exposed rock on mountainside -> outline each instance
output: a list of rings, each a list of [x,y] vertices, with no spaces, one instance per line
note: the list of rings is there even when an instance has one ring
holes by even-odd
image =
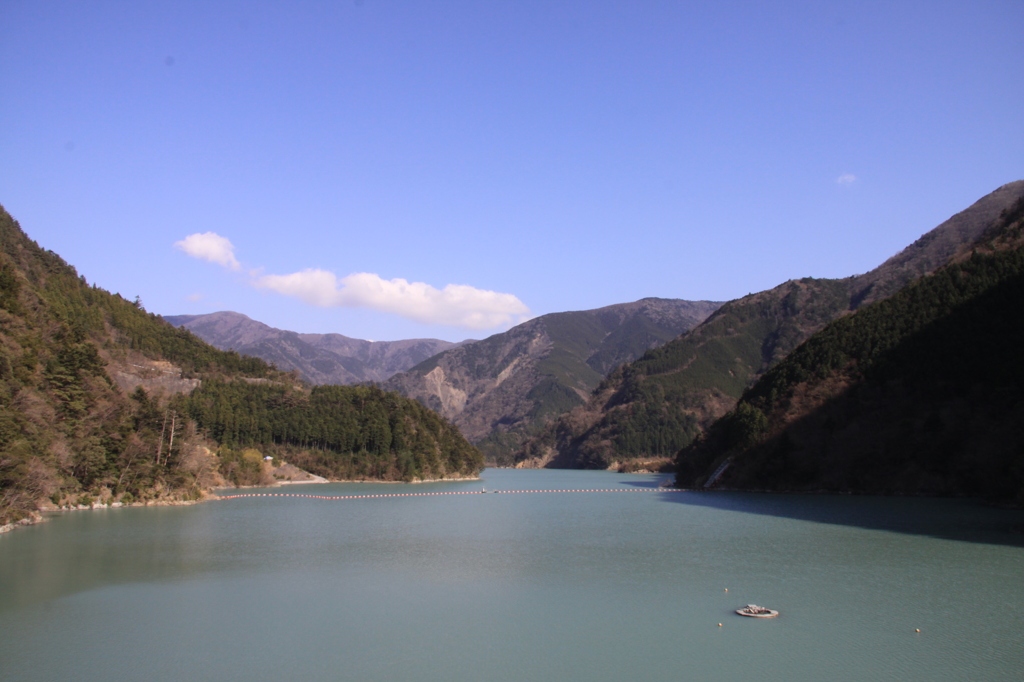
[[[1024,195],[1024,180],[1001,187],[925,235],[870,273],[841,280],[796,279],[773,289],[728,302],[699,327],[611,374],[586,404],[561,417],[524,445],[514,456],[520,466],[604,468],[615,463],[636,458],[670,458],[718,418],[730,410],[747,387],[812,334],[840,316],[901,289],[910,282],[966,252],[997,222],[1001,212]]]
[[[89,284],[58,256],[29,240],[9,214],[0,207],[0,525],[34,516],[42,504],[48,508],[195,500],[214,484],[250,485],[272,480],[264,472],[264,455],[288,453],[288,460],[324,477],[383,480],[413,480],[477,476],[483,458],[453,426],[415,401],[371,387],[308,387],[259,359],[216,349],[186,330],[174,327],[118,295]]]
[[[550,419],[583,402],[611,369],[699,324],[721,304],[650,298],[631,303],[614,305],[594,310],[544,315],[487,339],[446,351],[387,381],[385,387],[416,399],[452,420],[469,440],[476,443],[492,461],[504,461],[523,438]]]
[[[202,383],[198,378],[184,378],[182,369],[164,360],[152,360],[138,352],[108,364],[108,372],[116,384],[124,393],[129,394],[141,387],[151,395],[158,394],[169,395],[190,393]]]
[[[734,410],[711,426],[706,436],[677,455],[678,484],[685,486],[713,485],[726,488],[918,494],[970,494],[1024,503],[1024,317],[1024,198],[1015,204],[975,248],[954,258],[954,262],[885,299],[829,324],[767,373],[743,397]]]
[[[176,326],[187,328],[205,341],[222,350],[231,349],[243,354],[258,357],[285,371],[298,370],[306,381],[315,384],[349,384],[384,381],[395,373],[407,370],[439,352],[468,342],[454,343],[436,339],[418,339],[375,342],[351,338],[338,334],[307,334],[273,328],[237,312],[223,311],[211,314],[168,316],[163,319]]]

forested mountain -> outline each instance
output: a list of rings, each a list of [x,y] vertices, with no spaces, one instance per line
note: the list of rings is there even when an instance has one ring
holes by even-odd
[[[733,408],[741,395],[755,380],[828,322],[888,295],[966,251],[998,221],[1001,213],[1024,195],[1024,180],[1001,187],[934,229],[871,272],[842,280],[812,279],[791,280],[775,288],[726,303],[702,325],[616,371],[594,391],[588,402],[553,422],[514,455],[519,466],[604,468],[610,465],[652,460],[665,463],[713,422]]]
[[[369,341],[347,337],[340,334],[309,334],[277,329],[235,312],[224,311],[203,315],[164,316],[165,320],[175,326],[186,328],[205,341],[218,348],[261,358],[284,370],[298,370],[303,379],[313,384],[351,384],[384,381],[396,373],[407,370],[435,354],[468,342],[455,343],[436,339],[416,339],[393,341]]]
[[[518,443],[554,417],[582,403],[610,370],[696,326],[717,308],[719,303],[650,298],[593,310],[543,315],[490,338],[445,351],[388,380],[383,386],[418,400],[453,421],[467,438],[481,448],[490,460],[507,463]]]
[[[87,283],[62,258],[30,241],[9,214],[0,207],[0,524],[29,515],[40,505],[195,499],[213,484],[260,482],[263,454],[288,455],[329,474],[384,479],[477,475],[483,459],[452,426],[408,400],[372,389],[337,386],[326,392],[313,391],[259,359],[222,351],[144,311],[140,305]]]
[[[734,410],[713,424],[706,435],[677,454],[677,483],[683,486],[715,485],[726,488],[917,494],[978,494],[1024,504],[1024,295],[1024,202],[1023,198],[1003,214],[982,242],[947,265],[889,297],[829,324],[765,374],[742,398]]]
[[[232,449],[259,445],[287,458],[288,462],[326,478],[349,480],[427,480],[478,475],[483,463],[480,452],[468,444],[455,427],[415,401],[371,387],[319,386],[306,391],[301,387],[267,383],[209,381],[186,398],[179,399],[175,404],[218,442]]]

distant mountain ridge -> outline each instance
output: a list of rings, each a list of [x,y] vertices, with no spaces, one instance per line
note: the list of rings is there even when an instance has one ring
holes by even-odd
[[[514,455],[518,465],[576,468],[603,468],[631,460],[667,460],[735,406],[737,400],[756,379],[829,322],[873,302],[881,300],[972,248],[999,219],[1000,214],[1024,195],[1024,180],[1006,184],[958,213],[867,274],[837,280],[804,278],[726,303],[697,328],[613,372],[585,404],[560,417],[531,439]]]
[[[505,462],[521,441],[551,419],[582,403],[610,370],[698,325],[720,306],[718,302],[649,298],[592,310],[547,314],[480,341],[449,349],[388,380],[383,387],[416,399],[448,418],[492,461]]]
[[[456,343],[435,339],[416,339],[393,341],[370,341],[352,338],[338,334],[308,334],[274,328],[236,312],[223,311],[210,314],[167,316],[163,319],[176,327],[184,327],[214,347],[260,358],[286,371],[298,370],[305,380],[315,385],[382,382],[396,373],[406,370],[440,352],[469,342]]]

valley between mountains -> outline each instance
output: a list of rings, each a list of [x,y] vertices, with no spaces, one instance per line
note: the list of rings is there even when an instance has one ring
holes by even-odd
[[[1024,197],[1024,181],[1007,184],[955,215],[870,272],[841,279],[799,279],[726,303],[650,299],[593,310],[546,315],[481,341],[467,341],[392,374],[382,386],[415,399],[453,422],[490,462],[505,466],[573,468],[620,468],[624,470],[674,470],[676,454],[702,437],[718,420],[730,414],[740,399],[764,374],[832,322],[873,306],[991,241],[994,232],[1006,227],[1005,215]],[[208,316],[187,323],[200,335],[204,333],[198,322]],[[203,336],[223,348],[223,337]]]
[[[503,466],[675,471],[683,487],[983,496],[1024,505],[1024,325],[1024,180],[997,188],[868,273],[840,279],[795,279],[728,303],[651,298],[589,310],[542,315],[489,338],[452,343],[431,338],[372,343],[335,334],[306,334],[273,328],[235,312],[161,318],[79,276],[72,266],[31,240],[12,217],[0,210],[0,524],[32,517],[41,509],[97,504],[168,503],[200,499],[212,486],[270,484],[263,460],[285,461],[330,480],[427,480],[476,477],[486,462]]]

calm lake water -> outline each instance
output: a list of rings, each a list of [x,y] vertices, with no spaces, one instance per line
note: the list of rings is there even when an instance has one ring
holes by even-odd
[[[595,472],[486,470],[483,481],[418,485],[339,484],[285,487],[270,491],[322,495],[479,490],[622,488],[640,491],[432,496],[327,501],[299,498],[244,498],[184,507],[118,509],[60,514],[49,522],[0,536],[0,680],[750,680],[1020,680],[1024,670],[1024,514],[990,509],[968,501],[652,491],[662,477]],[[752,601],[782,611],[773,621],[739,617],[732,611]]]

